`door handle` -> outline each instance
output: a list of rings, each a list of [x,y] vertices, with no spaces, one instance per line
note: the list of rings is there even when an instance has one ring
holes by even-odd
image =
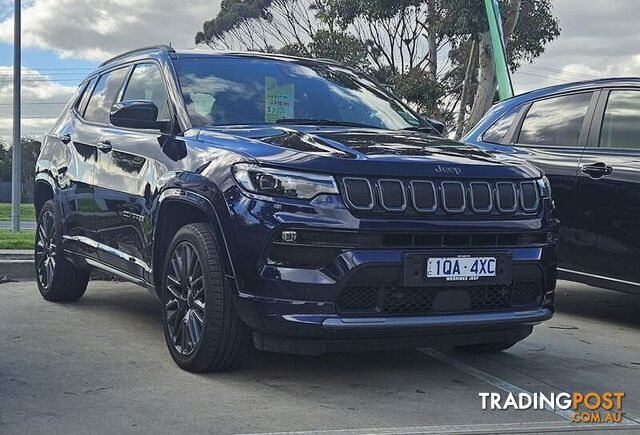
[[[97,144],[97,148],[101,151],[105,153],[107,153],[111,151],[112,149],[112,145],[110,141],[109,140],[105,140],[103,141],[99,141]]]
[[[607,165],[603,162],[599,162],[587,165],[581,166],[581,172],[585,174],[594,179],[598,179],[609,175],[613,172],[613,168]]]

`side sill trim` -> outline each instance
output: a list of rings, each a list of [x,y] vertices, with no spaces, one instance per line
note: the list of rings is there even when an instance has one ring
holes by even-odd
[[[124,260],[132,263],[142,268],[147,272],[151,273],[151,268],[142,260],[127,254],[109,246],[96,241],[88,237],[82,236],[73,236],[63,235],[63,239],[78,242],[97,249],[115,256]]]
[[[572,274],[584,276],[623,284],[638,287],[640,287],[640,283],[636,282],[623,280],[604,276],[577,271],[572,270],[558,267],[557,269],[559,272],[563,272],[568,274]]]
[[[120,277],[134,283],[142,286],[152,288],[147,282],[140,278],[134,276],[122,271],[95,260],[91,258],[85,257],[85,261],[90,265],[97,268],[112,274]]]

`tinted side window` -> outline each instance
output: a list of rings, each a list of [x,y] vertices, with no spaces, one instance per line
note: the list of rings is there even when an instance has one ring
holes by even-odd
[[[600,147],[621,148],[640,148],[640,91],[628,90],[630,91],[612,91],[609,95],[602,124],[600,139]]]
[[[93,78],[89,82],[84,88],[83,93],[81,97],[77,102],[76,107],[75,105],[76,109],[81,115],[85,109],[90,96],[94,85],[96,80],[97,79]]]
[[[517,106],[511,109],[491,125],[488,130],[485,131],[481,139],[486,142],[500,144],[507,144],[505,141],[505,137],[516,118],[520,110],[521,106]]]
[[[105,124],[109,124],[109,115],[110,109],[120,89],[127,72],[128,68],[123,68],[114,70],[100,76],[88,104],[84,114],[85,119],[91,121]]]
[[[579,136],[592,94],[588,93],[574,94],[562,96],[534,102],[530,108],[523,122],[518,141],[522,144],[573,147],[578,146]]]
[[[144,100],[153,102],[158,108],[158,121],[168,121],[170,118],[168,106],[168,98],[162,77],[159,68],[154,64],[138,64],[135,68],[130,78],[123,96],[123,100]]]

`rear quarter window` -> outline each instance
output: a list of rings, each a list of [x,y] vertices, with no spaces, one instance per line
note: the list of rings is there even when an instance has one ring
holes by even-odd
[[[513,123],[516,119],[521,107],[522,106],[516,106],[508,111],[497,120],[486,130],[482,136],[482,140],[485,142],[498,144],[509,145],[506,136]]]

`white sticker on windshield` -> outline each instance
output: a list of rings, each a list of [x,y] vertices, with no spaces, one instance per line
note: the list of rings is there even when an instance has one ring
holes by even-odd
[[[293,84],[279,86],[275,77],[266,76],[265,79],[265,122],[270,123],[274,123],[280,119],[287,119],[294,118],[294,103],[295,85]]]

